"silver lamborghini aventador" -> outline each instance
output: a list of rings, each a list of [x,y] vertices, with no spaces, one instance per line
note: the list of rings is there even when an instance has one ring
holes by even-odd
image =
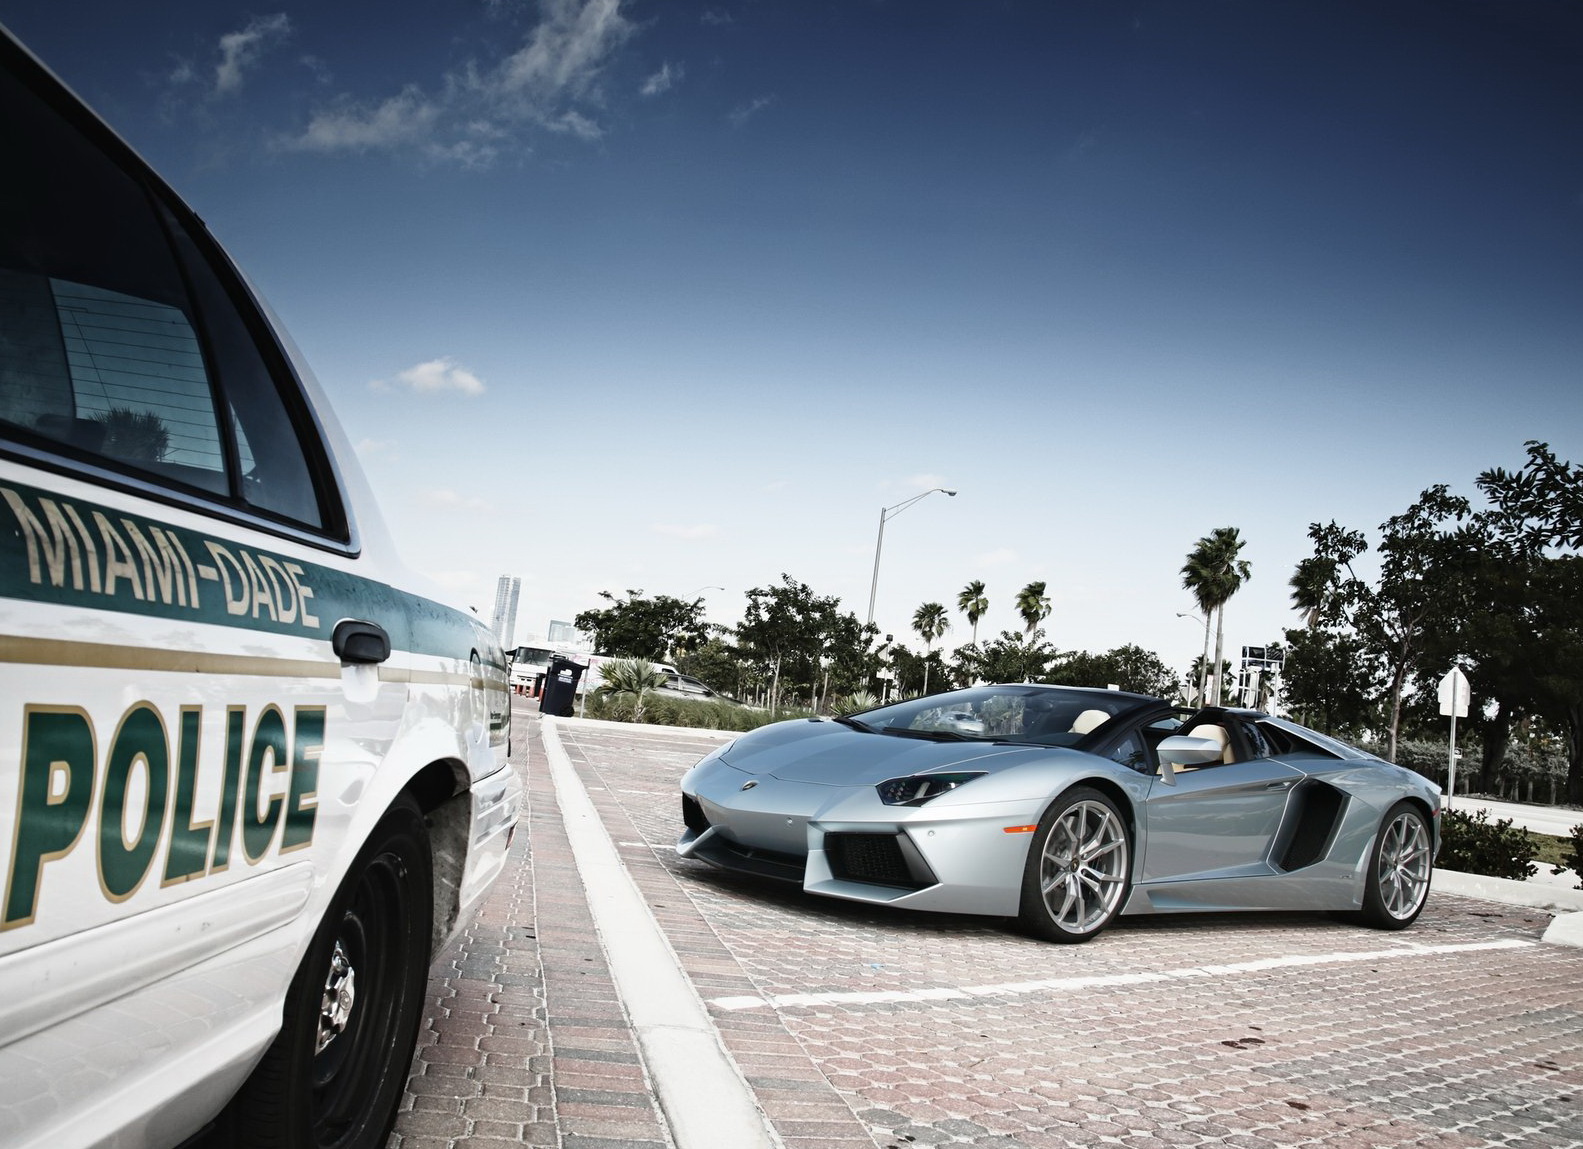
[[[809,893],[916,909],[1016,917],[1027,931],[1055,941],[1085,942],[1121,914],[1260,909],[1345,911],[1380,929],[1404,929],[1425,904],[1439,841],[1440,790],[1434,782],[1331,738],[1260,711],[1219,708],[1184,711],[1158,699],[1122,692],[1036,685],[992,685],[929,696],[845,717],[781,722],[747,734],[704,757],[681,781],[684,831],[677,853],[727,868],[797,882]]]

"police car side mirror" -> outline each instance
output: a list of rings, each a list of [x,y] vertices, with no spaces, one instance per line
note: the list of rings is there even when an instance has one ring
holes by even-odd
[[[376,623],[353,619],[342,619],[335,627],[332,633],[332,650],[343,663],[354,664],[380,664],[391,656],[391,645],[387,632]]]

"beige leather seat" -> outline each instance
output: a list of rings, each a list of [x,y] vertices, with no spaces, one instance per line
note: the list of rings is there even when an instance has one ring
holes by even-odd
[[[1107,721],[1111,716],[1108,712],[1098,709],[1088,709],[1081,712],[1071,725],[1070,732],[1078,734],[1085,734],[1090,732]]]
[[[1227,765],[1234,760],[1228,732],[1221,726],[1216,724],[1202,724],[1194,727],[1186,732],[1188,737],[1210,739],[1216,741],[1221,748],[1221,762]]]

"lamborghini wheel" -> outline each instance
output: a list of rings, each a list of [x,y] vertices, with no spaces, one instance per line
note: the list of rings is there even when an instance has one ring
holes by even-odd
[[[1403,929],[1415,921],[1427,899],[1432,875],[1432,839],[1427,819],[1419,807],[1407,802],[1400,802],[1389,809],[1381,822],[1368,866],[1363,906],[1359,916],[1365,924],[1382,929]]]
[[[1077,787],[1060,796],[1043,815],[1031,845],[1023,879],[1019,922],[1028,932],[1048,940],[1070,943],[1087,941],[1108,925],[1120,912],[1130,885],[1131,842],[1127,824],[1116,804],[1102,792],[1086,787]]]

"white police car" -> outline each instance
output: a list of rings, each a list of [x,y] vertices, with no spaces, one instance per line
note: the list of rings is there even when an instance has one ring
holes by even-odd
[[[504,656],[479,621],[414,593],[382,530],[367,489],[309,374],[197,217],[111,132],[0,28],[0,644],[0,1146],[174,1146],[202,1134],[221,1145],[383,1146],[408,1074],[432,957],[460,930],[502,868],[522,787],[505,761],[510,709]]]

